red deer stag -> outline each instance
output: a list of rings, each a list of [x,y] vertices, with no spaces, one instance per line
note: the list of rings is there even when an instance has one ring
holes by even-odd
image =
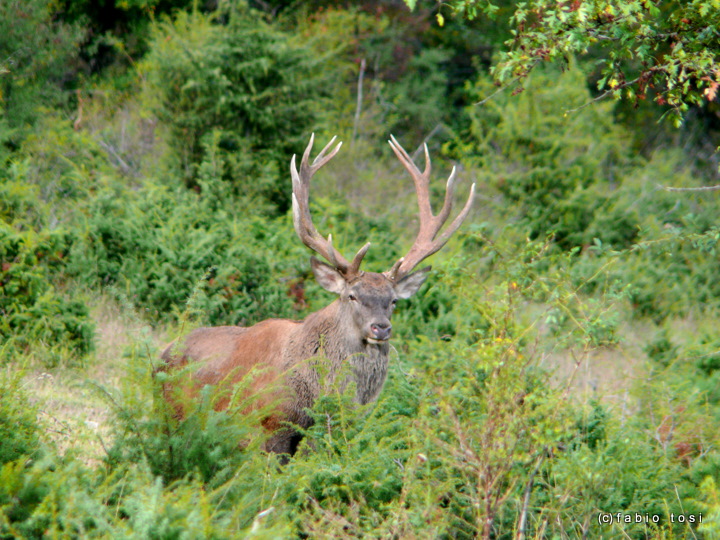
[[[409,252],[384,273],[362,272],[359,265],[371,244],[365,244],[349,263],[333,246],[331,237],[323,238],[313,225],[309,209],[309,186],[312,176],[339,152],[342,142],[327,154],[335,138],[309,163],[314,137],[313,135],[303,155],[298,173],[294,155],[290,165],[293,187],[292,199],[295,230],[305,245],[327,260],[329,265],[311,256],[310,262],[314,275],[321,286],[340,297],[328,306],[310,315],[303,321],[269,319],[247,328],[232,326],[201,328],[192,331],[181,346],[168,345],[162,356],[169,368],[196,362],[200,366],[193,376],[195,392],[200,385],[221,385],[230,388],[256,367],[260,368],[246,391],[253,395],[264,394],[255,403],[255,408],[277,402],[263,424],[272,434],[265,446],[266,450],[278,453],[293,454],[301,437],[289,424],[306,428],[313,424],[308,412],[326,385],[334,380],[342,369],[356,385],[355,401],[363,405],[375,400],[383,387],[387,374],[391,316],[397,299],[406,299],[416,293],[426,278],[430,267],[410,273],[420,262],[440,249],[466,218],[474,198],[474,183],[464,208],[445,231],[439,234],[451,211],[455,168],[448,179],[443,206],[437,216],[432,214],[429,197],[430,157],[425,145],[425,170],[421,173],[408,154],[392,136],[389,142],[396,155],[413,178],[419,206],[420,231]],[[326,375],[323,384],[318,369],[320,361],[326,362]],[[219,410],[228,406],[229,398],[225,396],[214,405]],[[166,386],[166,394],[171,402],[170,388]]]

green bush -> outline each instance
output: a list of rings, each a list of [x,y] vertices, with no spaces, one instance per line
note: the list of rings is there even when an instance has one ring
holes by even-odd
[[[231,185],[235,194],[253,195],[271,202],[283,213],[289,206],[289,196],[286,185],[288,157],[305,144],[319,99],[323,96],[324,72],[321,61],[296,42],[291,44],[286,35],[263,21],[261,17],[240,3],[222,15],[223,24],[218,24],[219,15],[179,12],[174,20],[161,22],[155,27],[149,53],[144,65],[148,81],[147,91],[156,104],[157,116],[169,127],[177,171],[190,186],[198,186],[202,163],[213,159],[223,181]]]
[[[193,367],[169,373],[161,369],[153,369],[154,365],[159,367],[158,360],[144,357],[148,344],[138,343],[130,353],[121,391],[116,392],[97,387],[103,397],[112,408],[117,420],[114,424],[113,444],[107,450],[106,463],[112,469],[124,470],[128,463],[146,463],[150,472],[163,480],[166,485],[189,476],[196,477],[207,485],[217,486],[224,482],[257,453],[263,438],[261,433],[259,412],[247,413],[245,409],[247,404],[240,399],[241,391],[236,389],[230,397],[231,405],[228,410],[217,412],[213,407],[221,396],[217,389],[208,386],[200,390],[191,398],[176,389],[186,387]],[[176,418],[175,407],[181,404],[185,413],[182,419]],[[168,384],[168,396],[172,396],[172,404],[163,392]]]
[[[80,26],[63,23],[57,19],[58,12],[54,3],[46,0],[30,0],[26,2],[3,2],[0,6],[0,163],[5,163],[7,149],[17,149],[37,118],[50,109],[67,105],[70,100],[69,79],[74,75],[79,45],[84,33]]]
[[[13,372],[3,367],[0,371],[0,394],[4,397],[0,401],[0,465],[22,458],[29,458],[36,457],[40,450],[40,428],[36,421],[37,409],[30,401],[22,388],[22,371]]]
[[[457,157],[483,168],[483,176],[507,198],[511,212],[524,220],[530,238],[545,237],[549,232],[554,234],[555,242],[564,249],[591,243],[595,237],[618,248],[629,247],[637,233],[637,215],[620,211],[609,229],[602,225],[609,220],[608,209],[612,207],[614,191],[634,159],[627,149],[629,137],[613,120],[609,104],[599,103],[592,107],[580,107],[592,99],[580,69],[575,67],[563,73],[550,70],[533,72],[524,91],[516,98],[505,93],[479,106],[467,108],[468,126],[453,144]],[[474,101],[493,92],[489,79],[481,76],[476,84],[467,88]],[[566,112],[575,106],[580,110]]]
[[[42,531],[87,537],[188,535],[229,537],[249,535],[373,537],[423,535],[454,538],[513,537],[522,526],[526,536],[623,534],[640,539],[646,530],[635,524],[606,529],[596,523],[597,512],[656,513],[664,518],[656,532],[681,535],[690,530],[667,522],[667,512],[698,512],[692,500],[701,497],[698,480],[714,474],[708,460],[698,460],[690,476],[671,448],[657,440],[649,411],[640,420],[624,425],[610,410],[595,403],[588,409],[579,405],[563,385],[548,384],[548,374],[535,366],[538,354],[559,344],[587,351],[597,346],[596,311],[606,312],[607,304],[585,309],[583,296],[572,284],[567,262],[577,255],[555,253],[548,240],[517,246],[508,238],[507,243],[485,244],[472,256],[439,265],[446,290],[430,294],[428,312],[417,326],[417,337],[400,342],[391,360],[390,375],[380,400],[363,408],[352,405],[353,388],[341,393],[332,388],[313,408],[315,424],[305,432],[308,443],[285,466],[258,450],[264,436],[259,426],[263,411],[247,414],[240,387],[228,412],[217,412],[212,408],[219,394],[209,386],[182,403],[188,407],[185,420],[177,421],[162,394],[162,384],[182,379],[192,371],[153,374],[157,353],[150,343],[137,342],[125,361],[126,375],[121,391],[102,390],[114,412],[114,434],[104,466],[94,470],[59,460],[22,467],[11,461],[2,471],[0,535],[39,537]],[[551,332],[537,328],[552,307],[573,315]],[[327,226],[342,237],[352,222],[329,215]],[[655,396],[647,396],[642,406],[663,415]],[[305,248],[295,245],[289,259],[306,260]],[[492,278],[480,280],[478,271],[492,264]],[[149,210],[170,193],[159,188]],[[527,309],[539,301],[549,302],[546,310]],[[452,334],[438,333],[448,320],[452,325]],[[190,308],[205,301],[191,293]],[[196,201],[194,216],[203,218],[202,206]],[[422,301],[407,310],[424,312]],[[442,305],[441,314],[433,314],[432,305]],[[372,264],[385,264],[381,252]],[[612,295],[599,297],[612,306]],[[339,216],[353,215],[340,206]]]
[[[594,537],[618,537],[644,539],[650,530],[654,534],[689,534],[690,527],[686,524],[672,523],[669,514],[698,514],[698,508],[689,504],[687,499],[691,486],[686,483],[678,461],[664,454],[661,448],[630,427],[624,427],[622,435],[612,426],[605,439],[594,448],[582,445],[570,451],[561,453],[550,464],[548,472],[538,487],[538,494],[541,504],[563,498],[565,494],[570,494],[557,511],[543,517],[551,523],[550,528],[556,532],[563,530],[572,535]],[[634,519],[637,514],[641,516],[659,516],[660,524],[639,522],[603,524],[587,516],[595,517],[601,512],[607,514],[621,513]]]
[[[206,322],[212,324],[245,324],[272,316],[287,316],[294,312],[286,288],[277,280],[288,263],[275,249],[282,248],[277,236],[278,226],[260,219],[244,221],[231,217],[228,208],[216,209],[212,200],[206,205],[206,198],[178,188],[171,189],[148,183],[141,191],[134,192],[108,187],[91,200],[78,226],[81,232],[69,255],[68,272],[91,286],[107,286],[127,299],[154,320],[168,320],[178,315],[187,301],[197,281],[207,274],[208,279],[199,308],[204,312]],[[248,206],[239,200],[232,210],[242,214],[241,205]]]
[[[15,179],[7,178],[0,185],[0,194],[3,201],[0,205],[0,321],[0,337],[4,343],[0,351],[0,359],[5,360],[20,353],[35,352],[44,358],[46,365],[55,365],[65,350],[69,351],[71,357],[80,357],[92,350],[94,342],[94,330],[86,304],[77,298],[71,299],[59,286],[63,278],[63,271],[73,240],[73,235],[61,229],[49,230],[42,227],[46,210],[37,199],[37,190]]]

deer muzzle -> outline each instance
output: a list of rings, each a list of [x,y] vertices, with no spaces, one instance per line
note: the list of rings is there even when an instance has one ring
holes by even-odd
[[[387,341],[390,338],[392,326],[389,322],[387,323],[374,323],[370,325],[370,331],[371,335],[367,339],[368,342],[373,343],[379,343]]]

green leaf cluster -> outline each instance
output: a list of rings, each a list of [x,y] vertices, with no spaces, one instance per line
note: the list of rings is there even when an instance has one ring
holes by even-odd
[[[17,165],[0,184],[0,296],[0,359],[12,358],[20,351],[39,355],[47,365],[57,364],[64,353],[70,352],[70,357],[79,358],[91,351],[94,345],[94,324],[90,321],[87,307],[79,298],[71,298],[60,284],[64,276],[66,261],[75,236],[71,232],[61,229],[48,229],[40,227],[46,208],[37,201],[37,191],[23,182],[22,167]]]
[[[44,0],[31,0],[27,2],[3,2],[0,6],[0,159],[6,159],[8,148],[17,148],[28,133],[32,124],[41,116],[42,112],[67,105],[71,97],[68,81],[73,75],[73,64],[77,61],[79,44],[85,31],[78,25],[59,22],[55,3]]]
[[[637,101],[650,97],[662,105],[667,105],[675,123],[679,125],[692,106],[700,106],[716,98],[718,86],[718,29],[720,25],[720,10],[715,0],[673,1],[669,2],[601,0],[557,2],[541,0],[526,2],[489,2],[459,0],[447,4],[465,17],[495,16],[500,4],[510,11],[510,34],[492,70],[495,79],[502,84],[518,83],[521,91],[523,82],[535,67],[547,61],[565,65],[572,56],[582,56],[595,65],[596,88],[601,94]]]
[[[155,112],[170,130],[170,144],[176,160],[174,170],[191,186],[199,186],[203,165],[211,161],[222,179],[230,184],[234,192],[263,197],[276,205],[282,213],[290,207],[285,182],[288,157],[305,139],[317,108],[324,95],[323,59],[314,57],[309,50],[289,40],[287,36],[264,22],[260,16],[246,8],[236,7],[227,12],[210,15],[180,12],[174,19],[162,22],[155,27],[150,51],[142,69],[148,74],[147,91],[156,103]],[[221,25],[216,22],[221,17],[225,19]]]

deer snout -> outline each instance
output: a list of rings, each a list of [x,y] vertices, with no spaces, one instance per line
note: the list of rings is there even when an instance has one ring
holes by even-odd
[[[378,341],[385,341],[389,339],[391,334],[392,325],[388,322],[378,322],[370,324],[371,338]]]

